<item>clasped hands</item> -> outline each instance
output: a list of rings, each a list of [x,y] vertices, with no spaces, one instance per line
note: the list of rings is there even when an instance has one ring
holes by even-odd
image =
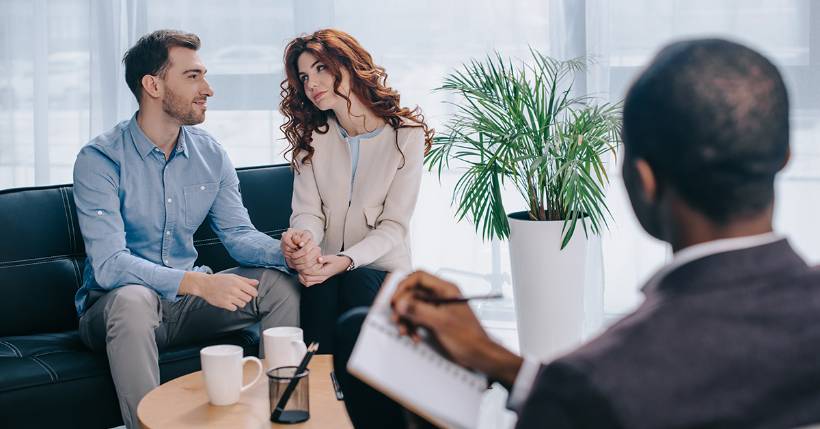
[[[287,265],[298,272],[298,280],[307,287],[322,283],[329,278],[346,270],[352,261],[349,257],[336,255],[322,255],[320,248],[309,231],[296,229],[288,229],[281,237],[281,248]]]

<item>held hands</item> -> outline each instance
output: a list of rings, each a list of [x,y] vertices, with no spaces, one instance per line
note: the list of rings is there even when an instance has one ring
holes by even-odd
[[[306,230],[289,229],[282,235],[281,244],[282,252],[289,267],[299,272],[299,282],[308,287],[322,283],[331,277],[344,271],[352,261],[349,257],[332,255],[321,255],[321,249],[313,240],[312,234]]]
[[[346,270],[352,261],[349,257],[336,255],[325,255],[318,258],[319,264],[316,265],[299,273],[299,281],[307,287],[322,283],[329,278]]]
[[[319,263],[318,260],[321,252],[318,246],[313,240],[312,234],[308,230],[289,229],[282,235],[280,246],[286,261],[287,265],[291,268],[301,272],[301,271],[312,268]]]
[[[494,342],[486,333],[475,315],[466,303],[439,305],[426,302],[424,298],[458,298],[462,296],[460,291],[456,285],[422,271],[416,271],[398,284],[391,301],[393,322],[398,324],[400,333],[419,341],[417,327],[425,327],[456,363],[466,367],[476,369],[510,387],[514,381],[521,364],[521,358]]]
[[[232,274],[209,274],[197,272],[186,272],[179,287],[179,294],[195,295],[201,297],[211,305],[231,311],[235,311],[240,308],[244,308],[246,304],[258,295],[257,288],[259,281]]]

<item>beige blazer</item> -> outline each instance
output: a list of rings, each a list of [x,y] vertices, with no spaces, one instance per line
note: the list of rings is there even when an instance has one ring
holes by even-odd
[[[388,125],[376,136],[360,141],[357,171],[351,190],[351,154],[349,145],[340,135],[339,127],[335,120],[329,119],[329,130],[324,135],[314,132],[312,145],[316,151],[308,165],[299,164],[301,170],[295,174],[290,228],[309,230],[320,245],[323,254],[341,254],[350,257],[357,267],[367,267],[385,271],[412,269],[409,236],[409,223],[415,207],[420,187],[424,149],[424,133],[420,127],[394,129]],[[395,144],[398,131],[398,145],[404,155],[404,164]]]

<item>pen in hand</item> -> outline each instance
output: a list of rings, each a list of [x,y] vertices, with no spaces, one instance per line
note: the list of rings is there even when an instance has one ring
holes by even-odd
[[[435,305],[441,305],[457,303],[465,303],[470,301],[499,299],[504,297],[501,293],[493,293],[489,294],[460,297],[450,298],[443,298],[421,293],[416,293],[414,296],[420,300]]]

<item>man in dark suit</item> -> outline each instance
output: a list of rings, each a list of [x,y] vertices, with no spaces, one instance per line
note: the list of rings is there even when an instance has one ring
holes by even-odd
[[[757,52],[729,41],[710,39],[676,43],[664,48],[630,88],[624,106],[623,138],[625,149],[623,176],[634,211],[644,229],[672,246],[675,257],[644,285],[645,300],[639,308],[592,341],[549,364],[540,364],[517,356],[489,338],[467,305],[434,306],[416,299],[418,289],[444,297],[460,296],[457,286],[423,272],[414,273],[400,284],[392,301],[395,319],[409,335],[415,325],[427,328],[456,362],[484,373],[510,389],[510,406],[519,413],[518,427],[581,428],[787,428],[820,422],[820,269],[808,267],[785,239],[772,232],[775,175],[788,161],[789,118],[786,88],[776,67]],[[353,421],[359,426],[382,425],[401,416],[398,407],[344,372],[345,354],[336,357]],[[350,351],[364,313],[358,312],[340,320],[339,333]]]

